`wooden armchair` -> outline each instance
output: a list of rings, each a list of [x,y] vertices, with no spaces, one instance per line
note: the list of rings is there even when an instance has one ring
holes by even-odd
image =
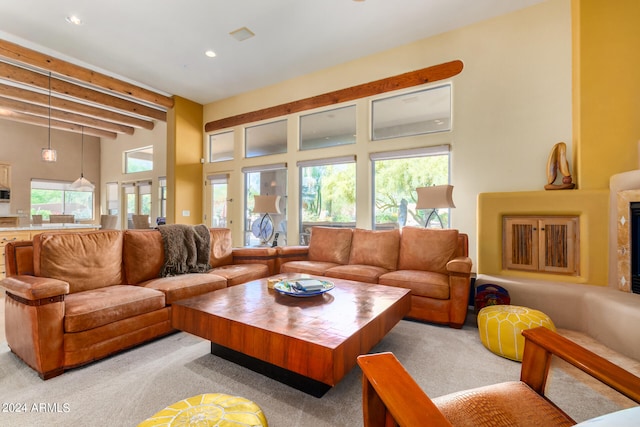
[[[483,426],[517,425],[546,426],[574,425],[575,421],[544,396],[544,392],[552,355],[562,359],[640,404],[640,378],[573,342],[544,327],[523,331],[525,345],[520,380],[483,387],[463,392],[455,393],[432,400],[425,394],[392,353],[383,353],[358,356],[358,362],[363,372],[363,414],[365,427],[420,426],[456,426],[460,425]]]

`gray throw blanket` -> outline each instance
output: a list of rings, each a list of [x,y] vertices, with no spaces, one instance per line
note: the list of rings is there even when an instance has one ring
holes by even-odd
[[[162,225],[158,227],[163,240],[165,255],[164,263],[160,272],[160,277],[166,277],[189,273],[202,273],[207,272],[210,268],[209,262],[210,250],[210,235],[208,227],[203,224],[194,226],[181,224],[173,224],[169,225]]]

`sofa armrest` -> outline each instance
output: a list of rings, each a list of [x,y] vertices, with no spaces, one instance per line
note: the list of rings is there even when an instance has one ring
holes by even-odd
[[[449,261],[446,266],[448,272],[452,273],[456,273],[468,275],[470,274],[472,266],[472,262],[470,258],[465,256],[466,257],[457,257]]]
[[[276,274],[281,272],[282,265],[288,262],[295,261],[304,261],[308,260],[309,256],[309,246],[297,245],[299,246],[289,246],[277,247],[277,256],[275,268]]]
[[[13,353],[38,372],[41,378],[46,379],[59,375],[63,372],[64,360],[64,322],[65,308],[64,295],[69,293],[69,283],[51,278],[26,275],[18,275],[5,278],[0,283],[7,290],[4,313],[6,340]]]
[[[234,258],[240,258],[238,259],[254,257],[257,258],[268,257],[272,257],[276,255],[276,248],[268,247],[240,247],[232,249],[232,254]]]
[[[11,294],[26,300],[33,301],[51,298],[68,294],[70,289],[69,283],[61,280],[51,278],[26,275],[19,275],[5,278],[0,283]]]
[[[273,275],[277,273],[276,266],[276,262],[277,252],[276,248],[268,247],[241,247],[232,249],[233,264],[266,264],[269,270],[269,275]]]
[[[282,257],[305,257],[300,259],[302,260],[307,258],[309,250],[309,246],[298,246],[289,246],[277,247],[278,255]]]
[[[472,263],[469,257],[464,256],[462,257],[457,257],[448,262],[446,267],[449,274],[450,295],[449,320],[449,326],[456,328],[461,328],[465,322],[468,309],[468,304]]]

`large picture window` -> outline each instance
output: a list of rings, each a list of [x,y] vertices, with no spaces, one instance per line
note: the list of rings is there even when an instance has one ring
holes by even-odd
[[[307,244],[311,227],[318,225],[341,227],[355,227],[356,215],[356,172],[355,155],[337,158],[306,161],[298,162],[300,177],[300,244]]]
[[[375,229],[400,228],[404,226],[423,226],[430,211],[416,210],[417,195],[416,188],[434,185],[443,185],[449,183],[449,145],[440,146],[392,152],[378,153],[373,153],[369,156],[373,163],[373,203],[374,225]],[[437,210],[445,228],[449,228],[449,209]]]
[[[33,215],[42,215],[43,220],[49,220],[50,214],[69,214],[74,215],[76,221],[86,220],[89,221],[94,219],[93,210],[94,202],[94,195],[93,191],[77,191],[70,188],[71,182],[38,180],[31,180],[31,204],[30,213]]]

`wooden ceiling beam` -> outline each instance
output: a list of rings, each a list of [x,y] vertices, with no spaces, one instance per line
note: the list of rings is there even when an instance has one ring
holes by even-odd
[[[89,127],[84,127],[77,124],[55,120],[51,120],[50,127],[53,128],[71,132],[79,133],[84,132],[84,134],[102,138],[115,139],[117,138],[117,133]],[[6,119],[43,127],[49,127],[49,120],[44,118],[7,110],[0,110],[0,119]],[[43,140],[43,144],[47,142]]]
[[[308,110],[337,104],[392,91],[434,82],[455,76],[463,70],[463,63],[459,59],[449,62],[394,76],[307,98],[263,109],[212,121],[205,124],[205,131],[208,132],[253,122],[282,116]]]
[[[166,112],[121,98],[74,84],[63,80],[36,72],[4,62],[0,62],[0,77],[8,80],[54,92],[92,103],[104,105],[108,107],[127,112],[137,115],[163,121],[166,121]]]
[[[51,99],[51,106],[56,109],[77,113],[81,115],[87,116],[136,128],[151,130],[154,128],[154,122],[150,120],[131,116],[89,105],[69,100],[53,97]],[[0,83],[0,96],[43,106],[48,106],[49,99],[49,95],[31,91],[25,89]]]
[[[18,45],[8,41],[0,40],[0,56],[7,58],[11,60],[36,67],[83,82],[129,97],[133,97],[158,106],[169,109],[173,107],[174,103],[173,98],[152,91],[120,80],[115,78],[44,54]]]
[[[65,111],[61,111],[51,108],[51,118],[72,123],[76,123],[82,126],[93,127],[113,132],[126,134],[130,135],[134,135],[134,128],[132,127],[110,122]],[[3,97],[0,96],[0,108],[2,108],[17,112],[43,117],[48,119],[49,115],[49,108],[38,105]]]

